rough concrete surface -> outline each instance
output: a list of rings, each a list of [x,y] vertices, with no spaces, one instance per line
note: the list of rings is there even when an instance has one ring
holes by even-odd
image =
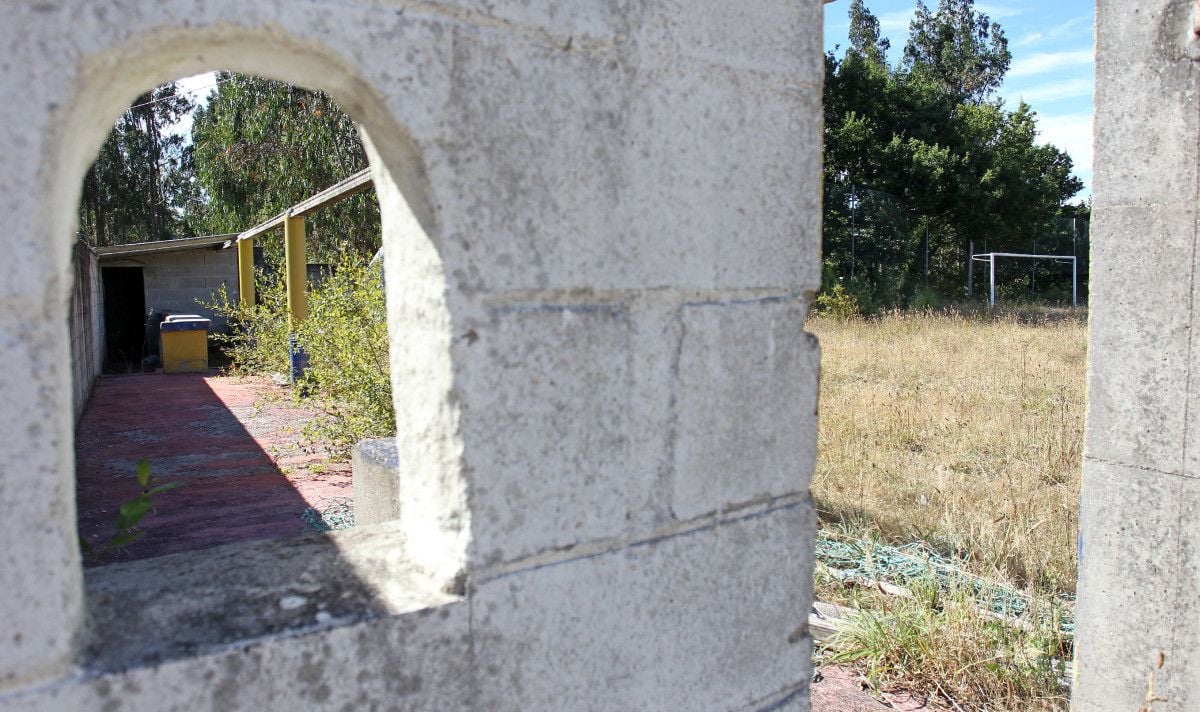
[[[805,501],[753,513],[654,541],[585,558],[515,572],[479,583],[472,595],[475,645],[483,708],[558,709],[584,710],[745,708],[772,692],[800,688],[811,656],[811,640],[803,633],[808,611],[796,604],[811,597],[811,564],[795,542],[814,531],[814,518]],[[606,695],[595,697],[597,659],[603,661]],[[578,602],[590,599],[599,603],[581,607]]]
[[[1197,110],[1198,9],[1188,0],[1100,0],[1097,7],[1096,140],[1092,243],[1088,413],[1082,498],[1073,709],[1089,712],[1140,709],[1151,695],[1163,698],[1148,707],[1156,712],[1184,712],[1200,705],[1196,588],[1200,578],[1200,550],[1196,545],[1198,506],[1196,411],[1196,210],[1200,197],[1197,181],[1199,117]]]
[[[0,285],[0,363],[0,541],[0,709],[560,709],[560,697],[582,708],[743,709],[806,703],[810,664],[803,618],[810,600],[812,515],[806,489],[811,470],[817,359],[801,323],[820,274],[821,1],[566,3],[561,0],[173,0],[135,4],[50,0],[7,6],[0,30],[0,177],[1,248],[10,270]],[[67,306],[71,283],[69,252],[79,184],[110,124],[136,95],[161,82],[217,68],[254,73],[326,91],[361,124],[383,219],[401,518],[314,545],[278,542],[171,555],[82,574],[76,540],[74,439]],[[310,597],[287,590],[307,560],[345,574],[359,562],[371,570],[350,593],[328,581]],[[118,656],[133,666],[119,672],[88,632],[133,624]],[[316,626],[270,607],[318,615],[322,602],[347,614]],[[377,613],[411,590],[444,592],[391,614]],[[159,593],[124,612],[117,601],[142,590]],[[134,625],[143,605],[155,629]],[[371,551],[398,559],[379,565]]]
[[[354,499],[353,508],[356,525],[371,525],[400,519],[400,494],[399,490],[400,470],[395,438],[378,438],[361,441],[353,448],[351,457]]]

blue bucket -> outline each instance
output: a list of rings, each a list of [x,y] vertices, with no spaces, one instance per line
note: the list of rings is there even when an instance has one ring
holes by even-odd
[[[294,386],[298,381],[302,379],[308,366],[308,355],[298,343],[298,338],[294,335],[290,335],[288,341],[290,371],[290,383]]]

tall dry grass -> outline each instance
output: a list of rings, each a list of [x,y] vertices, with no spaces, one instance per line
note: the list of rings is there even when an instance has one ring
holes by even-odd
[[[969,315],[949,313],[893,314],[870,320],[813,316],[806,325],[822,343],[819,458],[812,491],[824,521],[876,529],[890,540],[925,541],[940,551],[966,557],[974,573],[1038,591],[1074,591],[1078,506],[1085,399],[1086,329],[1082,312],[1061,312],[1051,317]]]

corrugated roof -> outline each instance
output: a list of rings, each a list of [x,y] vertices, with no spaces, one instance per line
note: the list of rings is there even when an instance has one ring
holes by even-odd
[[[221,245],[228,248],[237,237],[237,233],[165,240],[100,247],[96,250],[101,260],[144,254],[185,251]]]

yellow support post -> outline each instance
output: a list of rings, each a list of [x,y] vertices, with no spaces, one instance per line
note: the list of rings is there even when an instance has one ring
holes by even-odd
[[[254,268],[253,261],[253,239],[237,240],[238,270],[238,284],[240,304],[244,307],[252,307],[255,302]]]
[[[304,217],[290,217],[285,219],[284,227],[286,274],[287,302],[290,323],[293,328],[307,317],[305,222]]]

